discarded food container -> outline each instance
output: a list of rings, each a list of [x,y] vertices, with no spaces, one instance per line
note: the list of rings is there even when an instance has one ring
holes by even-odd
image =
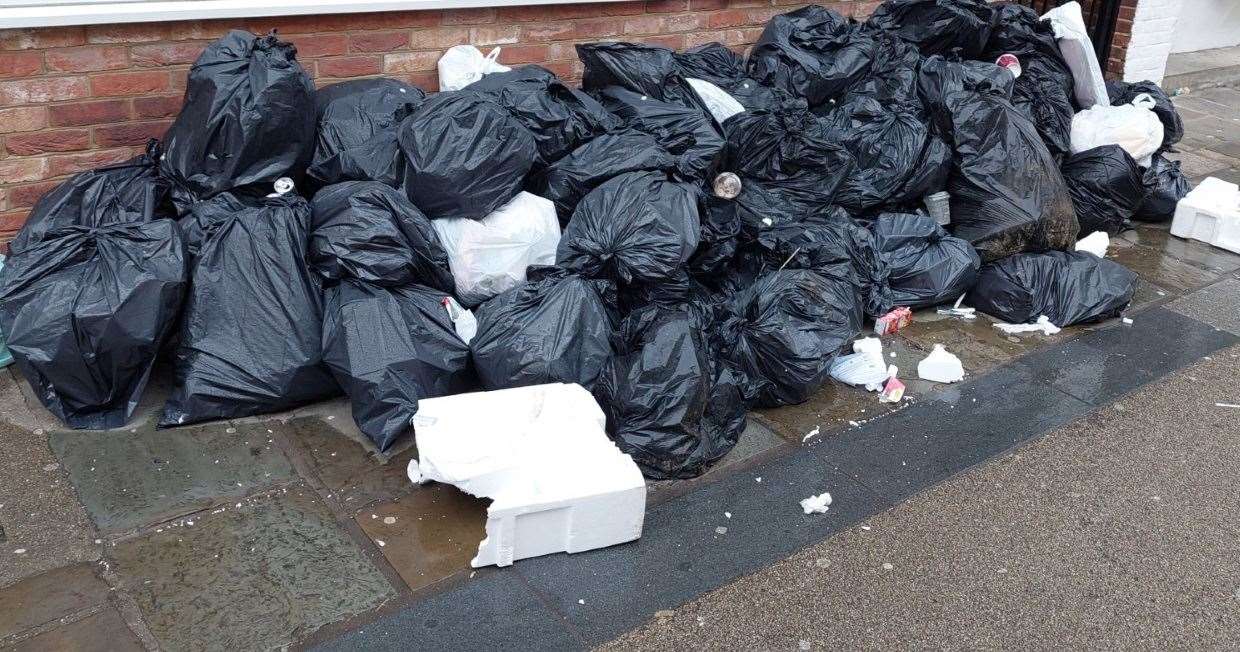
[[[739,195],[742,189],[742,183],[740,177],[733,173],[729,172],[725,172],[716,176],[713,185],[713,189],[715,196],[725,199],[733,199]]]
[[[415,483],[431,480],[453,485],[474,496],[492,499],[487,511],[486,533],[471,566],[509,566],[516,560],[558,552],[574,553],[636,540],[641,535],[646,501],[646,484],[636,464],[610,441],[605,430],[605,417],[592,395],[579,385],[557,383],[421,400],[413,422],[419,459],[409,462],[409,476]]]
[[[880,402],[885,403],[897,403],[901,401],[905,390],[905,386],[897,377],[898,369],[895,365],[891,365],[888,369],[888,379],[879,398]]]
[[[1173,236],[1197,240],[1240,254],[1240,186],[1210,176],[1201,182],[1196,189],[1189,192],[1177,205],[1170,231]]]
[[[963,380],[964,375],[962,363],[958,357],[946,351],[942,345],[935,344],[930,354],[918,363],[918,375],[920,379],[943,383],[951,383]]]
[[[951,220],[950,215],[950,194],[946,191],[939,191],[926,197],[924,201],[925,205],[930,216],[935,219],[936,223],[942,226],[949,225]]]
[[[1010,71],[1014,77],[1019,78],[1022,73],[1021,63],[1016,55],[1009,53],[1004,53],[998,57],[995,64]]]
[[[875,321],[874,331],[877,335],[882,336],[892,334],[909,325],[912,321],[912,311],[907,307],[898,307],[883,315]]]

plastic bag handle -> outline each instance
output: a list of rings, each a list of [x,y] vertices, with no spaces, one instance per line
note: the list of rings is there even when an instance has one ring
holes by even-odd
[[[1131,105],[1152,110],[1156,106],[1156,102],[1150,94],[1146,93],[1140,93],[1131,101]]]
[[[497,62],[497,60],[501,51],[501,47],[494,47],[484,58],[489,61],[493,63]]]

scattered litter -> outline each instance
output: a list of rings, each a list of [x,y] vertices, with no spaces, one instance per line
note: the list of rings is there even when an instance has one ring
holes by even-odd
[[[17,555],[25,554],[28,550],[24,548],[18,548],[13,551],[14,554],[19,554]]]
[[[832,502],[832,498],[830,492],[824,492],[822,494],[811,496],[800,501],[800,505],[805,514],[819,514],[827,512]]]
[[[830,566],[830,560],[826,558],[817,558],[815,561],[815,565],[819,568],[826,568]]]
[[[1045,335],[1054,335],[1060,332],[1061,329],[1052,324],[1047,316],[1043,315],[1034,323],[1019,324],[995,323],[994,327],[1009,335],[1030,332],[1041,332]]]
[[[809,432],[803,436],[802,443],[820,434],[820,427],[816,426]]]
[[[855,427],[856,427],[862,424],[854,420],[851,420],[848,422],[850,426]]]
[[[475,571],[471,571],[469,578],[471,579],[475,577],[477,572]]]
[[[383,522],[386,525],[394,525],[397,521],[396,517],[390,516],[386,516],[388,517],[384,517]]]
[[[940,344],[935,344],[930,354],[918,363],[918,375],[920,379],[943,383],[951,383],[963,380],[964,375],[962,363],[958,357],[948,351]]]
[[[955,303],[952,308],[940,308],[936,310],[937,314],[946,316],[959,317],[965,319],[976,319],[976,309],[971,307],[961,307],[961,304],[966,296],[962,294]]]
[[[732,518],[732,514],[730,512],[726,512],[727,511],[724,512],[725,518],[730,519]]]
[[[51,463],[44,466],[42,470],[49,472],[54,471],[60,468],[58,463]]]
[[[578,604],[582,605],[586,604],[585,603],[584,599],[578,599]]]
[[[863,525],[859,528],[865,531],[870,531],[871,529],[871,527],[867,525]]]
[[[1224,403],[1217,403],[1216,401],[1215,406],[1218,407],[1231,408],[1236,409],[1240,409],[1240,404]]]
[[[1104,231],[1096,231],[1076,242],[1075,251],[1085,251],[1101,258],[1105,257],[1110,241],[1109,235]]]
[[[1133,319],[1125,317],[1121,319],[1122,323],[1126,324],[1127,325],[1131,325],[1134,323]]]
[[[798,644],[799,650],[802,652],[810,651],[811,647],[811,642],[804,640],[800,640]]]
[[[715,528],[715,530],[716,534],[723,535],[727,533],[728,529],[728,528],[723,526],[719,526]]]
[[[902,306],[894,309],[875,320],[874,331],[876,335],[883,336],[892,334],[908,326],[912,321],[912,313],[910,308]]]
[[[890,563],[883,563],[882,566],[884,570],[891,570],[895,567]]]
[[[879,398],[880,402],[885,403],[898,403],[902,400],[906,386],[897,378],[898,369],[895,365],[891,365],[888,369],[888,378]]]
[[[880,391],[888,376],[886,365],[883,361],[881,341],[876,337],[866,337],[853,343],[854,353],[837,357],[832,363],[830,369],[831,376],[837,381],[854,386],[863,386],[870,391]]]
[[[758,483],[761,483],[762,481],[761,475],[757,477],[755,477],[755,481]]]
[[[385,547],[386,545],[385,541],[376,539],[375,542],[376,540],[377,545],[381,547]]]

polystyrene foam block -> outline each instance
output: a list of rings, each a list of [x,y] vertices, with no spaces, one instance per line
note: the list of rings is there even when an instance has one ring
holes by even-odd
[[[1171,226],[1171,234],[1178,237],[1197,240],[1240,254],[1240,186],[1211,177],[1204,180],[1178,202]]]
[[[431,480],[452,484],[474,496],[490,498],[485,537],[471,566],[510,565],[515,560],[557,552],[579,552],[639,539],[644,519],[646,492],[644,480],[633,459],[619,450],[605,433],[605,416],[589,392],[577,384],[549,384],[421,400],[413,422],[419,459],[410,463],[410,477],[415,481]]]

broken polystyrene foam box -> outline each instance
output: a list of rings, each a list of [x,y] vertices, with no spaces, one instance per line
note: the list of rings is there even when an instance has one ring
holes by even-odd
[[[929,355],[918,363],[918,376],[924,380],[943,383],[951,383],[963,380],[964,375],[962,363],[958,357],[946,351],[942,345],[936,344]]]
[[[1183,238],[1198,240],[1240,254],[1240,186],[1210,176],[1178,202],[1170,230],[1172,235]]]
[[[1100,258],[1104,258],[1109,246],[1109,235],[1104,231],[1096,231],[1076,242],[1075,251],[1084,251],[1092,254]]]
[[[471,566],[510,565],[516,560],[558,552],[579,552],[635,540],[641,536],[647,491],[643,477],[631,457],[621,452],[605,434],[605,416],[590,393],[577,384],[551,384],[464,394],[421,400],[413,422],[419,459],[409,470],[413,481],[436,481],[451,484],[470,494],[493,500],[487,511],[486,535]]]

